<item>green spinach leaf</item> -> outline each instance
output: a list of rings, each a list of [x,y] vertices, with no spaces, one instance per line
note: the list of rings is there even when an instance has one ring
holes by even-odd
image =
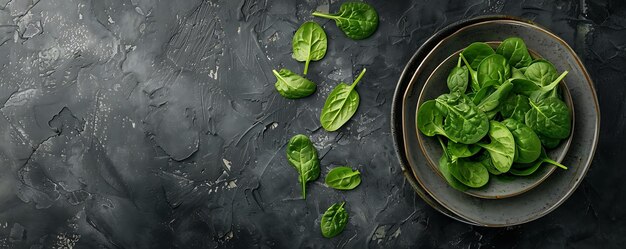
[[[492,47],[485,43],[481,42],[474,42],[464,49],[461,54],[462,54],[468,65],[468,68],[475,70],[478,69],[480,63],[487,57],[495,53]]]
[[[274,74],[277,80],[275,84],[275,88],[282,96],[286,98],[293,99],[302,98],[310,95],[314,93],[316,89],[316,84],[305,78],[286,69],[281,69],[280,72],[273,70],[273,74]]]
[[[465,191],[469,188],[467,186],[460,182],[451,174],[450,169],[450,164],[456,163],[456,160],[452,160],[444,143],[441,138],[442,137],[437,137],[441,146],[442,146],[443,153],[439,161],[439,170],[442,175],[447,182],[451,187],[460,191]]]
[[[466,144],[456,143],[450,140],[449,139],[447,146],[447,150],[449,155],[453,161],[454,161],[459,158],[463,158],[470,157],[478,153],[481,149],[481,147],[474,144]]]
[[[497,89],[497,90],[485,98],[477,105],[478,109],[484,112],[488,112],[493,110],[497,108],[504,99],[508,97],[509,94],[513,88],[513,83],[512,85],[508,80],[501,85]]]
[[[494,84],[498,86],[505,82],[509,78],[511,74],[509,65],[504,57],[498,54],[492,54],[483,59],[483,60],[479,65],[477,71],[477,79],[478,83],[481,88],[487,84]]]
[[[465,93],[467,89],[469,78],[468,74],[468,70],[465,66],[461,66],[460,63],[460,59],[459,57],[459,62],[455,68],[451,71],[447,79],[447,85],[450,91],[450,92],[454,92]]]
[[[336,203],[330,206],[325,212],[322,216],[321,221],[321,231],[323,236],[327,238],[331,238],[336,236],[342,232],[345,228],[347,224],[348,220],[348,214],[344,207],[345,202],[340,203]]]
[[[436,104],[440,111],[443,111],[445,118],[443,127],[446,135],[453,141],[458,143],[471,144],[476,143],[486,135],[489,129],[489,121],[486,115],[478,109],[474,103],[463,94],[455,93],[450,94],[443,94],[436,99]]]
[[[514,162],[519,163],[530,163],[536,160],[540,156],[541,152],[541,142],[538,136],[534,133],[532,129],[524,124],[514,119],[507,119],[502,122],[512,134],[514,138],[516,151]]]
[[[552,149],[557,148],[561,141],[561,139],[551,138],[547,137],[537,134],[543,146],[548,149]]]
[[[350,86],[342,82],[336,87],[332,91],[327,98],[320,116],[320,121],[323,128],[328,131],[335,131],[345,124],[356,112],[360,101],[359,95],[355,88],[357,84],[363,76],[367,69],[364,68],[354,82]]]
[[[516,94],[510,96],[502,103],[501,107],[500,112],[503,118],[507,119],[508,118],[514,119],[520,122],[525,123],[525,114],[531,109],[528,98],[525,96]]]
[[[444,115],[436,107],[436,100],[429,100],[425,102],[418,108],[416,120],[418,129],[427,136],[433,136],[437,134],[446,136],[443,126]]]
[[[521,38],[517,37],[511,37],[504,40],[499,46],[496,50],[496,53],[501,55],[506,58],[508,62],[512,67],[517,68],[521,68],[529,66],[532,61],[532,57],[530,55],[524,42]]]
[[[308,137],[304,135],[300,134],[291,138],[287,146],[287,158],[290,163],[297,171],[299,175],[299,182],[301,183],[302,195],[305,200],[306,198],[306,184],[307,182],[316,180],[320,174],[320,169],[318,155],[317,151]]]
[[[500,172],[505,173],[510,169],[513,163],[516,151],[514,138],[511,132],[507,128],[507,127],[499,122],[491,120],[490,122],[489,135],[491,142],[487,144],[485,143],[478,143],[476,144],[484,148],[488,152],[491,159],[494,167]]]
[[[360,172],[357,170],[353,171],[350,167],[337,167],[332,169],[327,175],[325,179],[325,182],[329,187],[340,190],[350,190],[356,188],[361,182]]]
[[[543,147],[540,152],[540,156],[534,161],[530,163],[522,164],[518,163],[514,164],[514,166],[510,171],[511,174],[519,176],[527,176],[532,174],[537,171],[538,168],[544,163],[548,163],[556,166],[565,170],[567,170],[566,166],[553,160],[548,157]]]
[[[458,181],[467,186],[473,188],[478,188],[486,185],[489,180],[489,173],[487,169],[479,162],[475,162],[463,159],[459,159],[454,163],[449,164],[449,168],[450,172]]]
[[[316,61],[320,60],[325,56],[327,49],[327,38],[326,34],[321,26],[314,22],[306,22],[300,26],[300,27],[293,36],[292,43],[293,53],[292,57],[296,60],[301,62],[305,62],[305,66],[303,74],[307,74],[310,61]]]
[[[545,86],[549,84],[554,81],[557,76],[557,72],[555,67],[549,62],[545,60],[538,60],[529,65],[524,73],[527,78],[535,83],[540,86]]]
[[[569,109],[565,103],[556,97],[549,97],[537,103],[531,100],[530,102],[531,110],[528,111],[525,116],[525,123],[536,132],[536,133],[549,138],[563,139],[569,136],[571,129],[571,114]]]
[[[338,13],[336,14],[327,14],[316,12],[312,13],[315,16],[334,20],[339,28],[349,37],[355,40],[359,40],[364,39],[372,35],[376,30],[378,26],[378,15],[374,8],[368,4],[361,2],[347,2],[342,4]]]

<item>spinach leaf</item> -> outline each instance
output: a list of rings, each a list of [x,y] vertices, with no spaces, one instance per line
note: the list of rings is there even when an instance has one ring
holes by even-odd
[[[477,80],[480,87],[482,87],[487,84],[491,84],[500,85],[509,78],[511,74],[509,65],[504,57],[498,54],[493,54],[484,58],[482,62],[479,65],[477,71]]]
[[[571,129],[571,114],[569,109],[565,103],[556,97],[549,97],[537,103],[531,100],[530,102],[531,110],[528,111],[525,116],[525,123],[536,132],[536,133],[549,138],[563,139],[569,136]]]
[[[457,143],[472,144],[477,142],[485,136],[489,129],[489,121],[486,115],[478,109],[475,104],[464,95],[457,93],[450,94],[443,94],[436,99],[436,104],[440,111],[443,111],[445,117],[443,129],[448,138]]]
[[[461,54],[462,54],[468,65],[468,68],[475,70],[478,68],[480,63],[487,57],[495,53],[492,47],[485,43],[481,42],[474,42],[464,49]]]
[[[484,148],[488,152],[494,167],[499,171],[503,173],[507,172],[510,168],[513,163],[516,151],[514,138],[511,132],[507,128],[507,127],[499,122],[491,120],[488,134],[491,140],[490,144],[482,143],[478,143],[476,144]]]
[[[555,96],[558,97],[557,92],[558,94],[557,89],[560,82],[568,73],[568,71],[565,71],[553,81],[549,84],[541,87],[539,89],[532,92],[531,93],[529,97],[534,101],[537,102],[551,96]]]
[[[548,163],[556,166],[563,169],[567,170],[567,167],[555,161],[550,159],[547,155],[544,149],[542,147],[539,157],[534,161],[530,163],[524,164],[520,164],[516,163],[510,171],[511,174],[519,176],[527,176],[532,174],[537,171],[538,168],[544,163]]]
[[[556,138],[551,138],[543,136],[539,134],[537,134],[542,144],[545,148],[552,149],[556,148],[560,144],[561,140]]]
[[[436,107],[436,100],[430,100],[425,102],[418,108],[416,120],[418,129],[427,136],[433,136],[437,134],[446,136],[443,126],[444,115]]]
[[[472,91],[477,92],[481,89],[481,87],[478,81],[477,77],[477,73],[474,68],[472,68],[470,63],[467,60],[463,54],[464,53],[460,53],[460,57],[463,61],[465,64],[465,66],[469,73],[470,77],[470,84]]]
[[[513,88],[513,83],[512,85],[508,80],[501,85],[497,89],[497,90],[485,98],[477,105],[478,109],[484,112],[488,112],[493,110],[497,108],[504,99],[507,98],[510,92]]]
[[[361,2],[347,2],[342,4],[338,13],[336,14],[327,14],[316,12],[312,13],[315,16],[334,20],[339,28],[350,38],[357,40],[365,39],[373,34],[376,30],[379,22],[377,13],[373,7],[368,4]]]
[[[496,88],[495,87],[494,85],[486,85],[488,86],[483,86],[479,91],[475,92],[475,93],[472,99],[472,102],[477,105],[481,102],[488,96],[494,92]]]
[[[469,77],[468,74],[468,70],[465,66],[461,66],[460,63],[461,58],[459,58],[459,63],[458,61],[457,67],[453,68],[449,75],[447,79],[447,85],[450,91],[450,92],[454,92],[465,93],[467,89]]]
[[[521,68],[529,66],[532,61],[532,57],[530,55],[524,42],[521,38],[517,37],[511,37],[504,40],[499,46],[496,50],[496,53],[501,55],[506,58],[508,62],[512,67],[517,68]]]
[[[554,81],[557,76],[557,72],[555,67],[549,62],[545,60],[538,60],[529,65],[524,74],[527,78],[535,83],[540,86],[545,86],[549,84]]]
[[[348,218],[348,214],[344,207],[345,202],[340,203],[336,203],[330,206],[325,212],[322,216],[321,221],[321,231],[323,236],[327,238],[331,238],[336,236],[342,232],[345,228],[347,224]]]
[[[473,188],[478,188],[486,185],[489,180],[489,172],[480,162],[476,162],[470,161],[464,159],[460,159],[453,163],[449,164],[449,168],[450,172],[458,181],[467,186]]]
[[[297,171],[299,175],[299,181],[301,184],[303,198],[306,199],[306,184],[307,182],[316,180],[320,174],[320,169],[318,155],[317,151],[308,137],[304,135],[300,134],[291,138],[287,146],[287,158],[290,163]]]
[[[331,170],[327,175],[325,179],[325,182],[329,187],[340,190],[350,190],[356,188],[361,182],[360,172],[357,170],[353,171],[350,167],[336,167]]]
[[[467,186],[460,182],[451,174],[450,169],[450,164],[456,163],[456,160],[452,160],[445,145],[441,138],[442,137],[437,137],[441,146],[442,146],[443,153],[439,161],[439,170],[442,175],[451,187],[460,191],[465,191],[469,188]]]
[[[528,98],[522,95],[510,95],[502,104],[500,110],[502,117],[506,119],[509,118],[514,119],[520,122],[525,122],[525,114],[531,109]]]
[[[515,93],[524,95],[528,97],[529,96],[534,92],[539,90],[542,88],[536,84],[532,81],[527,79],[515,78],[511,79],[510,80],[510,81],[513,85],[513,90],[511,90]]]
[[[302,98],[310,95],[315,92],[316,88],[316,84],[301,76],[290,71],[286,69],[281,69],[280,72],[273,70],[273,73],[277,79],[275,86],[276,90],[285,98],[293,99]]]
[[[519,163],[530,163],[536,160],[540,156],[541,150],[541,142],[538,136],[534,133],[532,129],[524,124],[514,119],[507,119],[502,122],[512,134],[514,138],[516,151],[514,162]]]
[[[320,121],[324,129],[328,131],[335,131],[345,124],[355,113],[359,105],[360,98],[358,92],[354,89],[367,70],[364,68],[354,82],[350,86],[342,82],[336,87],[332,91],[327,98],[320,116]]]
[[[306,22],[300,26],[300,27],[293,36],[292,43],[293,53],[292,57],[296,60],[301,62],[305,62],[305,66],[303,74],[307,74],[310,61],[316,61],[320,60],[325,56],[327,49],[327,38],[326,34],[321,26],[314,22]]]
[[[466,144],[456,143],[450,140],[449,139],[447,146],[447,150],[449,155],[454,162],[457,158],[463,158],[470,157],[478,153],[481,149],[481,147],[474,144]]]
[[[511,78],[516,79],[527,79],[525,75],[524,74],[525,68],[523,68],[524,70],[513,67],[511,69]]]
[[[477,162],[481,163],[487,170],[490,174],[495,175],[499,175],[504,174],[494,167],[493,164],[488,152],[486,151],[482,151],[484,152],[479,155]]]

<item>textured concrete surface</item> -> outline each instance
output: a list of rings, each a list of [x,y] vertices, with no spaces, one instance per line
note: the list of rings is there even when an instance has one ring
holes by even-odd
[[[330,21],[314,19],[324,26],[329,38],[329,52],[322,61],[311,63],[309,78],[320,85],[316,94],[302,100],[286,100],[276,93],[271,69],[285,67],[300,72],[304,66],[291,58],[291,36],[313,10],[336,11],[342,2],[334,0],[278,1],[248,0],[180,1],[158,0],[0,0],[0,229],[0,248],[455,248],[626,248],[626,216],[623,159],[626,134],[626,9],[622,1],[586,1],[371,1],[380,14],[380,29],[370,38],[359,42],[347,39]],[[544,25],[568,41],[583,59],[596,84],[603,115],[600,145],[590,172],[576,193],[552,214],[529,224],[502,229],[480,228],[458,223],[436,212],[420,200],[401,176],[389,133],[390,100],[400,72],[414,50],[435,31],[454,21],[489,13],[518,15]],[[321,155],[322,177],[335,165],[348,165],[361,170],[363,182],[355,191],[341,192],[324,187],[321,179],[308,186],[308,198],[302,201],[295,171],[286,163],[284,148],[290,136],[299,133],[310,135]],[[339,81],[351,82],[354,73],[367,66],[368,71],[358,88],[362,104],[352,120],[337,132],[329,133],[320,128],[318,116],[326,96]],[[320,215],[331,203],[345,199],[351,217],[344,233],[333,239],[323,239],[319,230]]]

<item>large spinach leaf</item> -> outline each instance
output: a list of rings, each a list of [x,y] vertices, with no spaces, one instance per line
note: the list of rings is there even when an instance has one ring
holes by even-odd
[[[557,72],[555,67],[549,62],[545,60],[538,60],[529,65],[525,71],[524,75],[530,80],[534,82],[540,86],[545,86],[549,84],[554,81],[557,76]]]
[[[458,143],[471,144],[476,143],[486,135],[489,129],[489,122],[487,117],[483,112],[479,111],[475,104],[463,94],[455,93],[450,94],[443,94],[436,99],[436,104],[438,108],[445,116],[444,124],[443,128],[448,138]]]
[[[465,48],[461,53],[468,64],[468,68],[471,69],[476,70],[481,62],[487,57],[495,53],[492,47],[485,43],[481,42],[474,42]]]
[[[488,152],[491,159],[494,167],[499,171],[503,173],[508,172],[508,171],[513,163],[516,151],[514,138],[511,132],[507,128],[507,127],[499,122],[491,120],[490,123],[489,134],[488,134],[491,141],[490,143],[476,143],[480,146],[484,148]]]
[[[510,67],[508,63],[504,57],[498,54],[492,54],[483,59],[483,61],[479,65],[477,71],[477,79],[478,83],[481,88],[487,84],[491,84],[500,85],[504,82],[509,78],[511,74]]]
[[[541,152],[541,142],[538,136],[534,133],[532,129],[524,124],[514,119],[507,119],[502,122],[512,134],[514,138],[516,151],[514,162],[519,163],[530,163],[536,160],[539,156]]]
[[[367,69],[364,68],[354,82],[350,86],[342,82],[336,87],[332,91],[327,98],[320,116],[320,121],[323,128],[328,131],[335,131],[345,124],[356,112],[358,108],[360,100],[359,95],[355,88],[357,84],[363,76]]]
[[[531,109],[528,98],[525,96],[517,94],[508,97],[502,104],[500,110],[502,117],[506,119],[511,118],[523,123],[525,120],[525,114]]]
[[[302,195],[306,200],[306,183],[317,179],[320,174],[320,169],[318,155],[317,151],[308,137],[304,135],[300,134],[291,138],[287,146],[287,158],[290,163],[297,171],[299,175],[299,182],[301,183]]]
[[[496,50],[496,53],[501,55],[506,58],[508,62],[512,67],[517,68],[521,68],[529,66],[532,61],[532,57],[530,55],[524,42],[521,38],[517,37],[511,37],[504,40],[499,46]]]
[[[530,102],[531,109],[526,113],[525,120],[526,125],[533,129],[536,133],[549,138],[563,139],[569,136],[571,129],[571,114],[569,109],[565,103],[556,97],[549,97],[537,103],[531,100]]]
[[[321,26],[314,22],[306,22],[300,26],[300,27],[293,36],[292,43],[293,53],[292,57],[296,60],[301,62],[305,62],[305,66],[303,74],[307,74],[310,61],[316,61],[320,60],[325,56],[327,49],[327,38],[326,34]]]
[[[286,98],[293,99],[302,98],[310,95],[315,92],[316,88],[316,84],[305,78],[286,69],[282,69],[279,72],[273,69],[273,73],[277,80],[275,84],[275,88],[282,96]]]
[[[336,14],[327,14],[316,12],[312,13],[315,16],[334,20],[339,28],[349,37],[356,40],[364,39],[372,35],[376,31],[379,22],[377,13],[373,7],[368,4],[361,2],[347,2],[342,4],[338,13]]]

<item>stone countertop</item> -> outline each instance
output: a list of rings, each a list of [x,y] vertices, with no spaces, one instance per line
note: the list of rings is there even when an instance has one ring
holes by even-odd
[[[623,157],[626,147],[626,7],[623,1],[369,1],[377,10],[381,20],[377,33],[363,41],[348,40],[331,21],[315,18],[326,30],[329,40],[328,52],[323,60],[311,63],[308,77],[319,85],[314,95],[300,100],[286,100],[276,93],[271,69],[284,67],[300,73],[304,65],[291,59],[291,37],[302,22],[312,19],[311,11],[336,11],[342,1],[314,0],[299,1],[227,0],[201,1],[131,0],[63,1],[43,0],[0,0],[0,229],[0,248],[441,248],[626,248],[626,190]],[[528,224],[499,229],[480,228],[456,222],[431,208],[417,196],[402,176],[392,145],[389,126],[391,99],[399,74],[414,51],[433,33],[450,23],[485,14],[508,14],[530,19],[552,30],[569,43],[582,58],[595,82],[603,116],[599,147],[587,177],[567,202],[549,215]],[[350,82],[363,66],[369,70],[357,88],[362,100],[355,117],[337,132],[325,132],[317,120],[327,94],[341,81]],[[306,200],[301,199],[297,176],[286,160],[285,145],[290,137],[299,133],[309,135],[319,151],[323,177],[308,186]],[[345,231],[334,239],[324,239],[319,232],[320,215],[334,202],[345,200],[350,219]],[[345,164],[360,170],[364,182],[354,191],[337,191],[323,186],[323,178],[331,167]]]

